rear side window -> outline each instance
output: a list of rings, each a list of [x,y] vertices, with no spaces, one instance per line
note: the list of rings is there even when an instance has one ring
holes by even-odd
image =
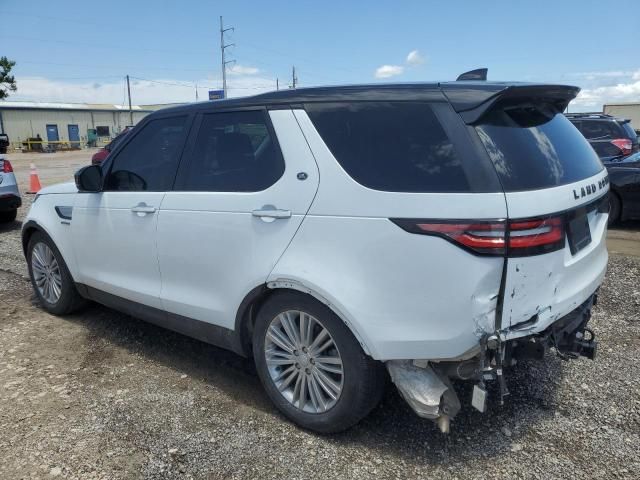
[[[476,130],[490,157],[502,182],[505,191],[520,191],[553,187],[575,182],[595,175],[604,168],[592,147],[564,115],[551,107],[528,105],[507,106],[490,111],[481,121]]]
[[[470,185],[460,159],[431,107],[427,103],[385,102],[355,102],[351,103],[326,103],[305,105],[307,113],[326,144],[345,171],[357,182],[371,189],[398,192],[470,192]]]
[[[264,190],[272,185],[283,175],[285,168],[284,161],[273,136],[270,131],[263,111],[218,112],[204,115],[195,142],[190,161],[180,175],[175,189],[183,191],[240,192],[254,192]]]
[[[620,129],[617,123],[612,121],[585,120],[583,121],[581,130],[584,136],[589,140],[612,139],[621,137]]]
[[[187,118],[186,116],[180,116],[153,120],[147,123],[116,156],[106,180],[105,186],[106,190],[121,191],[165,191],[169,190],[174,179],[182,149]]]

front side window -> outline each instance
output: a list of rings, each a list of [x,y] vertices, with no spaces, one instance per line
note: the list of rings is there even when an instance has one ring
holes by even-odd
[[[369,188],[377,190],[397,192],[469,192],[471,188],[460,158],[438,119],[429,104],[417,102],[354,102],[350,103],[329,103],[309,104],[305,106],[307,113],[326,144],[345,171],[357,182]]]
[[[187,116],[173,117],[153,120],[146,124],[140,132],[119,152],[113,161],[112,167],[106,179],[105,189],[113,191],[166,191],[170,189],[173,181],[182,150],[182,146]]]
[[[255,192],[264,190],[274,184],[284,173],[284,162],[274,138],[269,130],[264,111],[242,111],[205,114],[202,119],[190,160],[181,173],[175,189],[183,191],[238,192]]]

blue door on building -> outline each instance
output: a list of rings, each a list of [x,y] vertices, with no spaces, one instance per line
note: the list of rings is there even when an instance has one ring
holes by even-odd
[[[69,124],[68,127],[68,137],[72,148],[79,148],[80,146],[79,128],[77,124]]]
[[[49,124],[47,124],[46,127],[47,137],[47,141],[50,142],[55,142],[59,141],[58,129],[57,125]]]

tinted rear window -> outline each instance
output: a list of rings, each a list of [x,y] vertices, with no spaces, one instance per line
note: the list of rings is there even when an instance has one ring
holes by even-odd
[[[635,131],[630,122],[626,122],[622,124],[622,125],[628,137],[629,138],[633,140],[631,141],[636,141],[637,137],[637,135]]]
[[[602,170],[603,166],[590,144],[563,114],[542,105],[519,105],[495,109],[482,119],[482,123],[475,127],[493,163],[506,191],[517,191],[547,188],[572,183],[593,176]]]
[[[326,144],[345,171],[357,182],[372,189],[399,192],[470,192],[469,182],[459,157],[438,119],[428,103],[384,102],[356,102],[347,104],[339,103],[307,104],[306,109],[313,123]]]

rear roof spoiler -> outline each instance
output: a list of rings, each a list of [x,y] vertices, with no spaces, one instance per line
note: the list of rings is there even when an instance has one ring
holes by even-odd
[[[527,84],[503,84],[495,83],[487,84],[483,82],[445,83],[440,84],[443,92],[456,112],[458,112],[467,124],[472,124],[478,121],[483,115],[494,107],[497,103],[509,100],[538,101],[552,104],[561,112],[565,110],[570,101],[574,99],[580,91],[579,87],[563,85]]]

